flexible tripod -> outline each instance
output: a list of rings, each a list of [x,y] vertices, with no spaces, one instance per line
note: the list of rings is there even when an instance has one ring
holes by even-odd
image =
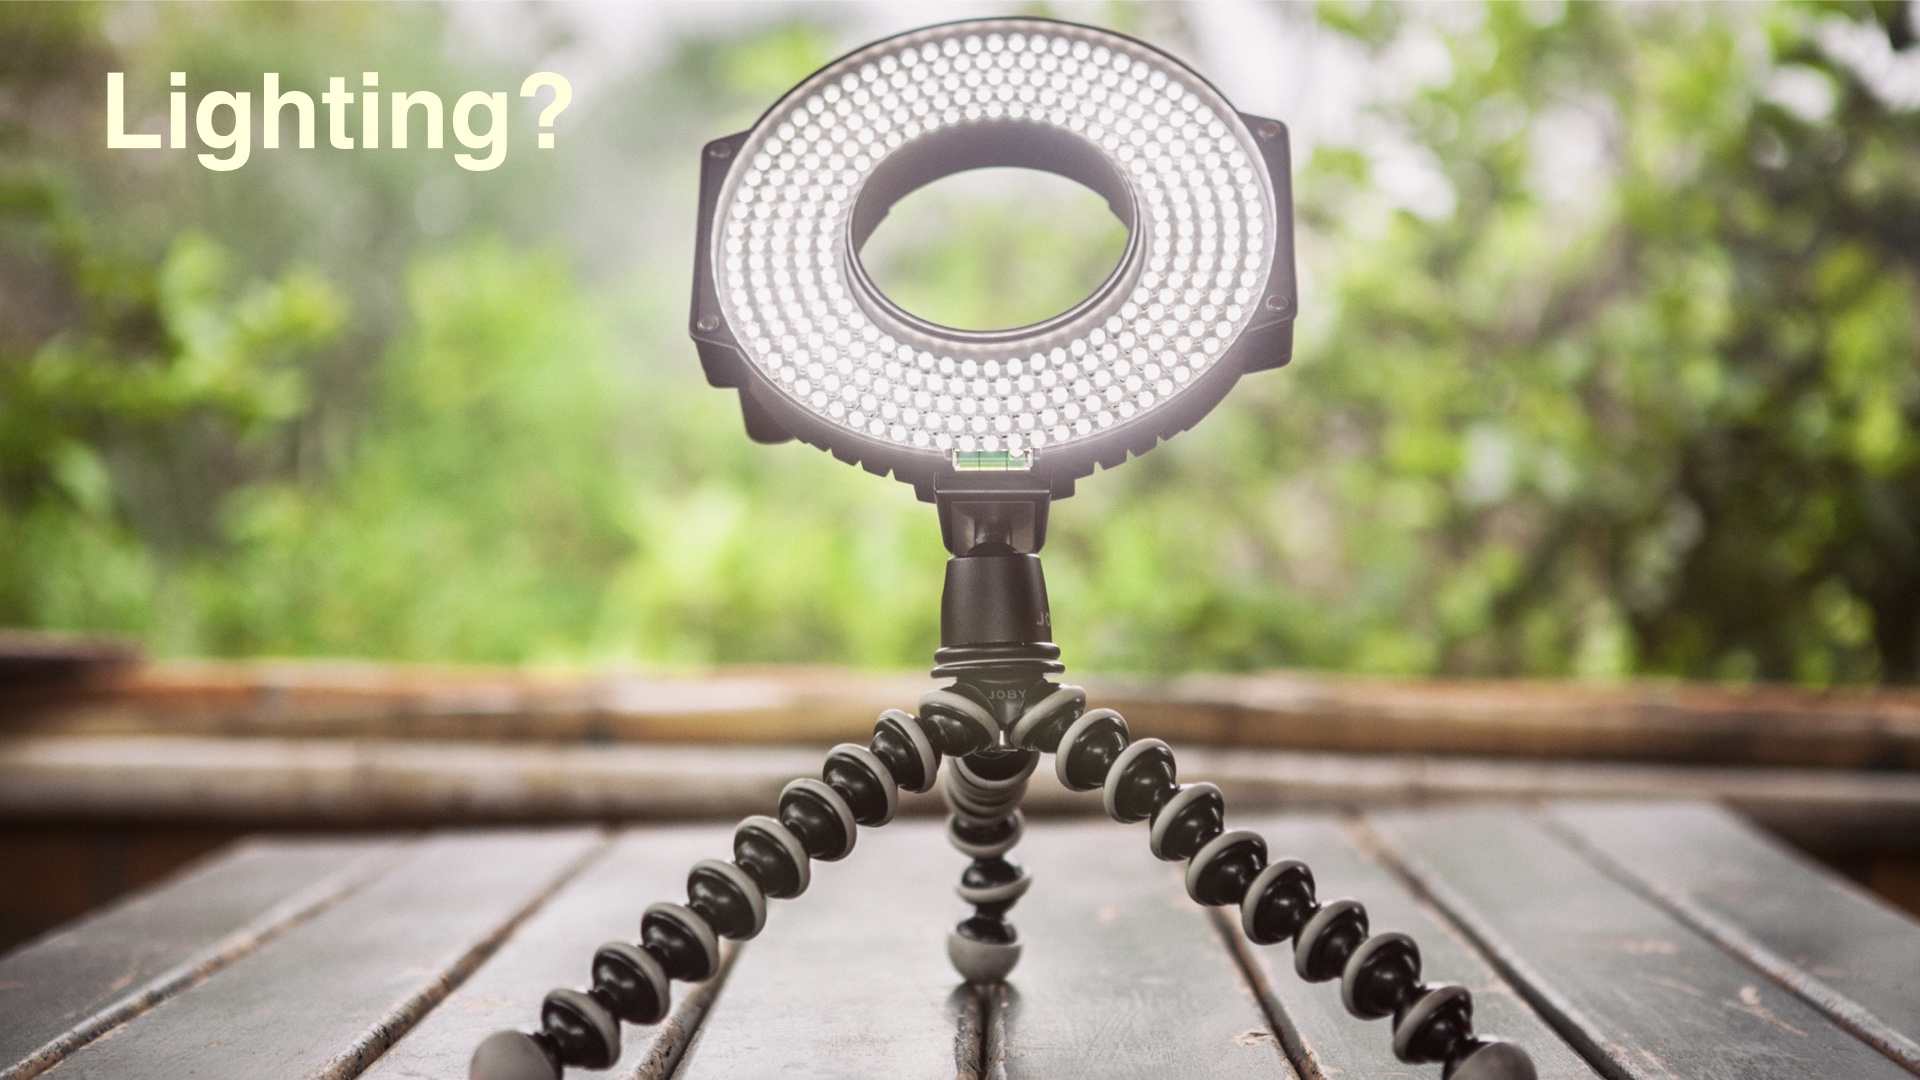
[[[1251,831],[1225,829],[1223,793],[1212,783],[1179,784],[1172,749],[1158,739],[1131,740],[1124,719],[1111,709],[1087,709],[1084,690],[1052,681],[1061,672],[1037,549],[1044,536],[1046,501],[959,503],[945,490],[938,503],[950,552],[942,601],[942,641],[933,675],[953,682],[922,697],[916,714],[890,708],[879,716],[868,746],[844,744],[829,750],[819,779],[795,779],[782,790],[776,816],[749,816],[736,827],[733,862],[702,860],[689,873],[686,904],[656,903],[643,913],[640,943],[611,942],[595,953],[590,990],[555,989],[543,1002],[539,1032],[501,1031],[484,1040],[472,1060],[472,1080],[558,1080],[563,1065],[609,1068],[620,1056],[620,1023],[653,1024],[668,1014],[671,980],[700,983],[720,968],[719,938],[750,939],[765,925],[767,900],[794,898],[808,887],[810,860],[835,861],[853,852],[858,826],[883,826],[895,816],[899,791],[931,791],[944,756],[950,843],[972,859],[956,891],[976,910],[949,935],[949,958],[968,982],[1000,982],[1016,967],[1022,946],[1007,914],[1032,883],[1024,867],[1008,857],[1023,835],[1022,796],[1042,754],[1051,752],[1060,782],[1074,792],[1101,791],[1105,813],[1120,823],[1150,821],[1149,850],[1162,861],[1186,861],[1185,891],[1203,906],[1238,905],[1245,935],[1259,945],[1291,941],[1295,972],[1310,983],[1339,980],[1345,1009],[1360,1019],[1392,1018],[1393,1052],[1404,1063],[1442,1063],[1442,1080],[1534,1080],[1532,1060],[1517,1045],[1472,1034],[1470,992],[1459,985],[1422,982],[1420,950],[1404,933],[1371,934],[1366,910],[1355,900],[1319,901],[1311,869],[1295,859],[1270,860],[1264,839]]]

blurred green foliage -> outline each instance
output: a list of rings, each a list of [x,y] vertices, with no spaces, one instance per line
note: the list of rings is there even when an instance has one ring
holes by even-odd
[[[1915,287],[1920,254],[1920,112],[1892,110],[1813,42],[1832,24],[1864,26],[1904,49],[1912,30],[1907,6],[1724,8],[1667,5],[1630,11],[1578,4],[1559,9],[1493,4],[1477,27],[1445,38],[1453,77],[1411,99],[1396,120],[1431,154],[1456,198],[1453,212],[1433,221],[1398,214],[1372,240],[1342,226],[1340,195],[1357,188],[1337,157],[1315,162],[1309,206],[1344,249],[1333,323],[1289,390],[1308,423],[1287,425],[1282,459],[1343,447],[1321,479],[1335,507],[1331,545],[1380,590],[1372,605],[1339,604],[1358,632],[1322,655],[1417,670],[1607,674],[1650,672],[1730,678],[1911,681],[1920,671],[1920,346]],[[1585,125],[1600,139],[1594,175],[1549,179],[1559,135]],[[1402,34],[1392,9],[1362,35],[1383,45]]]
[[[1063,177],[1027,169],[992,168],[956,173],[908,194],[888,212],[860,252],[861,261],[879,290],[908,312],[945,326],[974,330],[998,330],[1041,322],[1080,303],[1106,281],[1121,260],[1128,237],[1126,226],[1095,192]]]
[[[512,58],[460,59],[443,8],[350,5],[116,7],[0,5],[0,624],[138,634],[162,654],[353,655],[428,661],[925,664],[936,642],[941,550],[930,507],[814,450],[746,441],[733,395],[707,389],[682,330],[698,145],[751,122],[768,101],[849,43],[833,8],[692,35],[572,111],[554,154],[515,149],[498,173],[465,176],[441,153],[258,152],[244,171],[213,175],[184,155],[103,150],[100,88],[109,69],[148,89],[184,66],[199,90],[255,87],[263,69],[308,89],[348,70],[382,70],[383,86],[511,88]],[[1914,59],[1905,6],[1497,5],[1474,7],[1324,6],[1318,24],[1389,69],[1416,52],[1441,74],[1382,101],[1351,139],[1323,141],[1297,169],[1306,312],[1292,369],[1250,378],[1203,425],[1056,507],[1048,563],[1062,645],[1075,668],[1160,672],[1295,665],[1368,672],[1913,681],[1920,668],[1920,110],[1894,108],[1819,44],[1838,27],[1869,30]],[[1112,265],[1083,229],[1014,213],[1019,249],[984,241],[975,214],[935,209],[971,224],[893,265],[901,289],[983,322],[1026,319],[994,265],[1056,253],[1063,281]],[[1180,36],[1176,7],[1112,9],[1121,29]],[[1426,194],[1401,198],[1408,159]]]

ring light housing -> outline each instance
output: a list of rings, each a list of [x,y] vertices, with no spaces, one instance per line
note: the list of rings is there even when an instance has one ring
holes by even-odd
[[[1197,423],[1246,372],[1284,365],[1290,358],[1295,299],[1289,152],[1284,124],[1235,111],[1215,88],[1177,59],[1140,41],[1104,30],[1032,17],[949,22],[856,49],[806,78],[745,131],[708,143],[704,154],[691,328],[710,384],[739,390],[748,433],[762,443],[798,438],[870,471],[909,482],[927,502],[946,490],[1004,491],[1036,506],[1025,520],[1037,548],[1048,498],[1066,497],[1095,464],[1110,468]],[[1053,318],[1009,330],[975,331],[942,326],[909,313],[883,295],[860,262],[860,249],[895,202],[928,183],[968,169],[1013,166],[1053,172],[1100,193],[1129,234],[1120,262],[1093,294]]]

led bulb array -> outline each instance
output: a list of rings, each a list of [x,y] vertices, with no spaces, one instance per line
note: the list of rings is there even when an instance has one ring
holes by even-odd
[[[1253,317],[1275,255],[1274,198],[1250,131],[1219,94],[1179,63],[1135,41],[1088,28],[1026,20],[989,20],[939,27],[879,43],[822,69],[783,99],[749,136],[720,201],[714,254],[721,306],[745,357],[797,406],[835,425],[904,449],[943,454],[1003,451],[1016,456],[1093,437],[1161,409],[1217,362]],[[849,220],[863,186],[888,156],[913,142],[959,126],[1000,124],[1088,144],[1110,163],[1134,199],[1133,237],[1113,288],[1032,332],[992,335],[904,333],[857,286]]]

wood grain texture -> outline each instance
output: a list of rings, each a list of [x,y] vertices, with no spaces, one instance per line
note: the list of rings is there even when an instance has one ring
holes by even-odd
[[[1100,821],[1031,829],[1015,852],[1036,877],[1033,887],[1011,914],[1025,948],[999,1004],[1003,1041],[1002,1062],[1007,1080],[1024,1080],[1075,1075],[1108,1078],[1268,1078],[1294,1076],[1258,1000],[1205,911],[1186,896],[1181,876],[1185,864],[1162,863],[1148,853],[1145,829]]]
[[[1548,807],[1549,818],[1617,878],[1656,900],[1686,923],[1748,961],[1865,1040],[1920,1073],[1920,924],[1773,840],[1719,807],[1697,804],[1560,803]]]
[[[0,1079],[23,1080],[44,1071],[77,1048],[243,956],[344,897],[390,866],[406,843],[364,838],[357,840],[284,840],[242,843],[177,876],[0,959]]]
[[[1475,1030],[1507,1039],[1528,1049],[1542,1080],[1595,1080],[1596,1072],[1553,1031],[1450,923],[1410,892],[1405,883],[1379,863],[1342,821],[1326,815],[1245,820],[1238,825],[1260,832],[1268,840],[1270,859],[1297,858],[1311,866],[1322,901],[1351,898],[1365,905],[1373,932],[1399,931],[1411,935],[1420,947],[1425,980],[1461,984],[1473,992]],[[1432,1080],[1433,1067],[1402,1064],[1392,1056],[1390,1020],[1357,1020],[1342,1008],[1338,983],[1308,984],[1295,974],[1290,943],[1260,947],[1247,942],[1240,928],[1237,908],[1218,909],[1224,929],[1253,967],[1290,1053],[1308,1080],[1405,1077]]]
[[[142,734],[290,737],[830,743],[864,737],[879,709],[909,705],[929,686],[922,674],[883,675],[825,668],[725,668],[693,676],[591,673],[545,676],[518,670],[278,662],[153,664],[104,685],[7,697],[7,727],[19,734]],[[1334,751],[1518,756],[1867,769],[1920,768],[1920,693],[1647,683],[1606,686],[1579,683],[1370,679],[1285,672],[1158,681],[1089,678],[1093,700],[1126,713],[1135,732],[1183,744]]]
[[[267,1077],[350,1077],[356,1075],[463,980],[513,926],[586,860],[604,849],[604,837],[593,829],[436,835],[423,841],[391,872],[268,944],[72,1054],[45,1075],[60,1078],[255,1080]]]
[[[337,825],[722,818],[765,811],[789,779],[819,770],[819,751],[769,747],[508,744],[393,740],[63,737],[0,739],[0,816],[14,820],[225,821],[252,825],[332,823]],[[1215,781],[1237,810],[1313,809],[1411,806],[1489,798],[1691,798],[1723,801],[1797,842],[1833,848],[1920,848],[1920,774],[1852,774],[1821,770],[1701,768],[1193,749],[1180,749],[1182,774]],[[1026,804],[1032,813],[1098,813],[1098,802],[1066,792],[1045,768],[1034,777]],[[937,795],[902,797],[902,815],[941,813]]]
[[[859,830],[855,850],[841,863],[815,863],[810,890],[795,900],[773,902],[765,931],[741,950],[727,983],[688,1051],[675,1080],[730,1080],[759,1077],[896,1080],[977,1076],[980,1051],[977,1020],[962,1026],[975,1002],[952,971],[944,950],[950,926],[967,911],[951,890],[967,860],[948,847],[942,828],[930,822],[897,822],[883,828]]]
[[[105,735],[153,734],[298,738],[404,738],[573,742],[586,741],[827,744],[866,735],[879,711],[910,706],[930,685],[922,672],[889,676],[823,667],[739,668],[684,675],[630,673],[550,675],[509,668],[459,668],[347,662],[184,662],[154,663],[117,680],[78,687],[0,691],[8,729],[18,733]]]
[[[1909,773],[1850,774],[1823,770],[1703,767],[1372,755],[1307,754],[1180,748],[1181,775],[1216,781],[1235,809],[1345,809],[1564,798],[1719,801],[1799,843],[1837,849],[1920,849],[1920,775]]]
[[[1474,808],[1374,814],[1357,823],[1299,815],[1256,821],[1276,857],[1302,857],[1316,869],[1322,899],[1349,896],[1367,904],[1375,930],[1402,929],[1420,941],[1428,975],[1474,988],[1478,1029],[1516,1039],[1553,1080],[1592,1076],[1562,1037],[1609,1077],[1911,1077],[1896,1061],[1914,1028],[1920,928],[1810,866],[1718,809],[1683,804],[1559,804],[1540,810]],[[54,1077],[348,1077],[461,1077],[473,1044],[491,1029],[529,1025],[547,988],[587,983],[587,959],[602,940],[632,937],[638,912],[655,899],[678,899],[692,861],[729,851],[724,827],[632,830],[607,844],[594,830],[437,835],[420,841],[249,844],[187,876],[0,961],[0,1038],[39,1048],[33,1030],[65,1031],[166,986],[45,1073]],[[864,829],[846,862],[818,865],[807,896],[773,905],[765,934],[730,954],[733,974],[678,993],[674,1015],[654,1029],[631,1029],[616,1080],[782,1076],[975,1078],[1292,1075],[1289,1057],[1306,1078],[1432,1076],[1391,1060],[1385,1025],[1346,1018],[1335,986],[1300,984],[1283,949],[1241,949],[1184,896],[1176,866],[1151,859],[1141,827],[1036,821],[1016,853],[1035,873],[1035,887],[1012,913],[1027,951],[1009,986],[987,995],[960,988],[945,955],[945,933],[968,910],[951,893],[964,860],[933,821]],[[1265,1020],[1277,1016],[1285,1055]]]
[[[257,823],[361,825],[388,822],[508,822],[597,818],[718,817],[766,810],[791,777],[818,773],[820,754],[801,749],[514,745],[458,742],[155,738],[0,741],[0,814],[13,818],[229,820]]]
[[[1615,1077],[1738,1080],[1755,1077],[1908,1080],[1906,1070],[1740,960],[1610,877],[1522,810],[1479,808],[1367,817],[1396,862],[1475,939],[1501,970],[1584,1055]]]
[[[1816,691],[1784,686],[1733,687],[1653,681],[1610,685],[1566,681],[1389,679],[1278,672],[1265,674],[1196,676],[1154,683],[1101,681],[1089,687],[1097,703],[1122,710],[1137,733],[1210,745],[1388,753],[1419,753],[1736,765],[1880,769],[1920,767],[1920,693],[1905,689]]]
[[[652,901],[684,902],[687,871],[700,858],[731,856],[731,829],[710,826],[637,830],[622,834],[604,855],[566,884],[532,915],[457,989],[363,1074],[369,1080],[445,1080],[463,1077],[474,1049],[485,1036],[502,1028],[536,1028],[542,999],[554,987],[586,988],[591,985],[590,961],[596,948],[609,940],[637,941],[640,915]],[[660,1080],[670,1070],[698,1022],[702,1006],[725,976],[696,988],[676,984],[675,1017],[652,1027],[625,1026],[622,1060],[612,1075]]]
[[[632,1055],[625,1057],[609,1075],[625,1080],[661,1080],[673,1076],[696,1038],[707,1014],[723,989],[741,949],[741,943],[723,940],[720,946],[720,966],[714,978],[693,986],[684,987],[672,1006],[669,1015],[642,1039]]]

